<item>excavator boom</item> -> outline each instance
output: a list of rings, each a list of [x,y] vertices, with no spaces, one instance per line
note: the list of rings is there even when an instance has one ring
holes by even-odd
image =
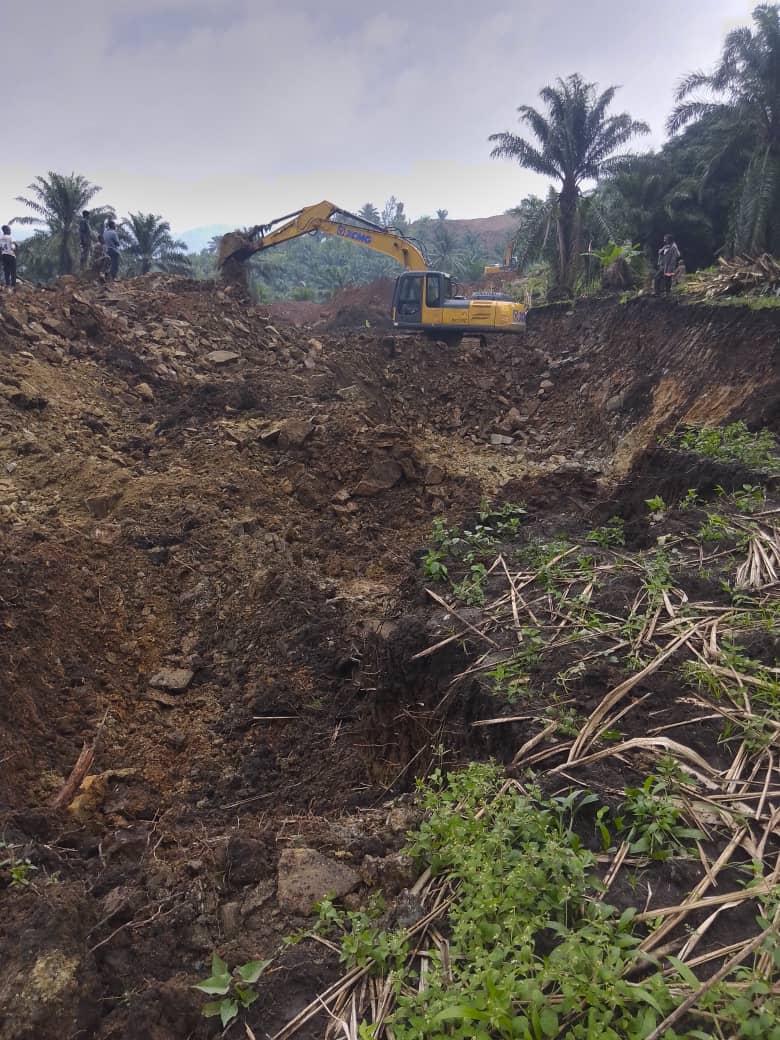
[[[483,294],[469,300],[460,294],[449,274],[429,270],[422,248],[395,229],[383,227],[341,209],[327,200],[274,220],[269,224],[227,234],[220,241],[218,264],[226,277],[232,277],[241,263],[256,253],[304,235],[312,233],[334,236],[392,257],[407,269],[396,279],[391,318],[394,327],[409,331],[418,331],[445,343],[456,344],[466,335],[519,332],[524,328],[526,307],[501,294]],[[511,261],[511,250],[508,246],[508,257]]]
[[[326,200],[277,219],[266,225],[257,226],[245,232],[230,232],[221,239],[217,266],[221,268],[230,260],[244,261],[256,253],[301,236],[312,233],[319,233],[344,239],[390,256],[409,270],[425,271],[428,265],[421,249],[399,232],[365,221]],[[342,216],[356,220],[355,224],[332,218]]]

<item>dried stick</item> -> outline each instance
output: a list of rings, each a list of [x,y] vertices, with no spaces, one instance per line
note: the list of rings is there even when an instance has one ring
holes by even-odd
[[[82,749],[75,764],[63,786],[51,798],[48,805],[52,808],[59,809],[65,808],[71,803],[88,773],[93,763],[99,742],[108,713],[107,711],[98,727],[91,745],[84,742]]]
[[[711,989],[730,974],[741,962],[744,958],[757,950],[764,941],[768,937],[777,929],[774,923],[757,936],[708,979],[659,1024],[655,1030],[648,1036],[646,1040],[658,1040],[681,1018]]]

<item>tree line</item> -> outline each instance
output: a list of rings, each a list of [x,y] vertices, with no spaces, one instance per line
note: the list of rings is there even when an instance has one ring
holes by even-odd
[[[518,222],[512,245],[516,270],[538,277],[552,299],[575,296],[607,257],[651,260],[665,233],[675,233],[689,269],[710,265],[719,254],[780,252],[780,3],[761,3],[753,10],[752,25],[728,33],[719,60],[710,72],[692,72],[681,79],[667,124],[669,139],[659,151],[638,155],[625,149],[650,129],[627,112],[613,112],[617,87],[602,90],[575,73],[541,89],[539,108],[524,104],[517,109],[524,133],[500,132],[490,136],[493,158],[513,161],[553,181],[546,198],[530,194],[509,212]],[[255,257],[247,266],[258,298],[323,299],[343,286],[398,274],[392,260],[328,236],[305,236]],[[39,176],[18,200],[28,211],[13,222],[36,225],[36,232],[19,247],[19,273],[33,280],[47,280],[75,269],[77,220],[101,189],[79,174]],[[479,279],[485,264],[501,259],[500,246],[489,250],[476,234],[456,231],[444,209],[410,222],[402,202],[392,196],[381,209],[368,202],[357,213],[359,220],[397,228],[420,244],[432,267],[451,272],[465,282]],[[216,275],[216,241],[199,253],[190,255],[159,214],[130,213],[119,225],[125,275],[161,269],[207,279]],[[90,216],[95,232],[114,211],[110,206],[93,207]]]
[[[657,153],[634,155],[622,150],[628,142],[650,129],[626,113],[610,114],[617,88],[601,91],[575,74],[541,90],[542,111],[523,104],[518,111],[526,136],[505,132],[492,135],[494,159],[510,159],[556,182],[546,198],[529,196],[514,210],[519,226],[513,247],[521,271],[540,264],[548,274],[550,297],[571,297],[587,274],[589,257],[611,244],[624,243],[627,255],[643,251],[650,260],[667,231],[676,235],[689,269],[711,264],[717,255],[780,253],[780,5],[773,3],[756,6],[751,25],[728,33],[718,62],[710,72],[696,71],[681,78],[676,91],[676,104],[666,123],[670,138]],[[595,189],[583,190],[585,182],[595,182]]]
[[[32,235],[18,244],[19,274],[32,281],[48,281],[60,275],[70,274],[76,269],[78,252],[78,226],[84,211],[89,210],[88,220],[94,239],[103,231],[107,220],[118,218],[114,208],[107,205],[94,206],[92,201],[102,189],[78,173],[62,174],[50,171],[46,176],[39,176],[28,186],[27,193],[15,199],[29,211],[12,219],[11,224],[32,225],[36,228]],[[156,213],[131,213],[116,224],[121,244],[122,268],[124,276],[146,274],[153,270],[190,275],[191,269],[186,244],[173,238],[169,223]]]

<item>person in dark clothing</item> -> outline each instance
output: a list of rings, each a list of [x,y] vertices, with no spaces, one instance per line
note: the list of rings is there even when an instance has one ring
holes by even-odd
[[[83,272],[88,265],[90,252],[92,241],[92,233],[89,222],[89,210],[83,210],[79,225],[80,261],[80,268]]]
[[[118,277],[120,240],[116,228],[115,220],[109,219],[105,230],[103,233],[103,241],[106,252],[110,260],[110,271],[109,278],[113,281]]]
[[[5,286],[11,288],[15,288],[16,284],[16,244],[13,240],[10,226],[3,224],[0,239],[0,257],[2,264]]]
[[[658,254],[657,271],[654,282],[654,295],[671,294],[672,285],[676,271],[681,259],[681,255],[672,235],[666,234],[664,238],[664,243]]]

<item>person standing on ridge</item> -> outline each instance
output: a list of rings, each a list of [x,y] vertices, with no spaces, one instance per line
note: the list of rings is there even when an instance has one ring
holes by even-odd
[[[654,282],[654,296],[671,293],[673,280],[679,263],[681,259],[681,255],[672,235],[668,234],[664,236],[664,243],[658,254],[658,260],[657,271]]]
[[[80,264],[81,271],[85,270],[88,264],[92,240],[92,233],[89,222],[89,211],[84,209],[79,224]]]
[[[109,219],[105,230],[103,233],[103,241],[105,249],[110,261],[110,269],[109,280],[116,280],[118,275],[120,240],[116,228],[116,224],[113,219]]]
[[[17,247],[12,237],[10,225],[3,225],[0,237],[0,257],[2,264],[5,285],[9,288],[16,288],[16,251]]]

